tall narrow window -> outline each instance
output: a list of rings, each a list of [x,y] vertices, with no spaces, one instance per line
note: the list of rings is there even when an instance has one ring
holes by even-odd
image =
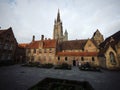
[[[34,56],[31,56],[31,62],[35,61],[34,60]]]
[[[39,56],[39,61],[41,61],[41,56]]]
[[[116,64],[115,56],[113,52],[110,52],[109,56],[110,54],[110,61],[112,64]]]
[[[39,49],[39,53],[42,53],[42,51],[43,50]]]
[[[45,48],[44,51],[45,54],[47,52]]]
[[[0,49],[1,49],[3,45],[2,44],[2,39],[0,37]]]
[[[60,58],[58,55],[58,60],[59,62]]]
[[[68,60],[66,56],[65,59],[66,62]]]
[[[95,61],[94,57],[92,57],[92,61]]]
[[[29,50],[28,48],[27,53],[30,53],[30,49]]]
[[[9,45],[8,43],[5,43],[4,49],[8,49]]]
[[[50,47],[49,52],[50,53],[52,53],[52,49]]]
[[[81,61],[84,61],[84,57],[81,57]]]
[[[36,53],[36,49],[34,49],[34,53]]]
[[[44,56],[44,61],[46,61],[46,56]]]

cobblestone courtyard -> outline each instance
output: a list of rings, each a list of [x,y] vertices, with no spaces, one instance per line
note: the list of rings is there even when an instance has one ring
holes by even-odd
[[[95,90],[119,90],[120,88],[120,71],[114,71],[102,70],[102,72],[97,72],[85,71],[81,71],[76,67],[72,67],[72,70],[55,70],[54,68],[50,69],[45,69],[33,67],[22,67],[19,65],[13,65],[15,66],[1,67],[0,68],[0,90],[26,90],[30,87],[34,85],[46,77],[49,77],[60,78],[74,80],[83,81],[87,81],[92,85]]]

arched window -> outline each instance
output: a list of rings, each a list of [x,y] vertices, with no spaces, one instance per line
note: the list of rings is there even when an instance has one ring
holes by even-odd
[[[65,57],[65,61],[67,61],[67,57]]]
[[[109,56],[110,54],[110,61],[112,64],[116,64],[115,56],[113,52],[110,52]]]

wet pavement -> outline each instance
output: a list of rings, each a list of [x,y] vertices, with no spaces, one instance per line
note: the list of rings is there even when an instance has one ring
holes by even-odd
[[[59,78],[73,80],[84,81],[88,81],[92,86],[95,90],[120,90],[120,71],[114,71],[102,70],[102,72],[83,71],[81,71],[76,67],[72,67],[72,70],[57,70],[53,68],[49,69],[46,69],[34,67],[23,67],[20,65],[13,65],[15,66],[0,67],[0,90],[26,90],[30,87],[34,85],[44,78],[49,77]]]

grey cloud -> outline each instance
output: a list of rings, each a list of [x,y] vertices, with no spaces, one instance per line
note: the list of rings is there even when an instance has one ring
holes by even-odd
[[[1,11],[0,20],[0,24],[2,28],[7,28],[10,26],[12,26],[16,37],[18,42],[20,43],[25,42],[30,42],[32,38],[32,34],[36,36],[36,39],[40,39],[40,35],[43,34],[48,38],[52,38],[53,30],[54,20],[56,17],[58,8],[60,9],[61,17],[61,18],[63,22],[63,26],[64,30],[67,29],[69,34],[69,39],[76,39],[87,38],[91,38],[96,29],[100,29],[101,33],[106,37],[120,29],[119,27],[120,25],[120,16],[119,18],[120,12],[120,7],[119,9],[120,1],[118,0],[4,0],[0,1],[0,13]]]

